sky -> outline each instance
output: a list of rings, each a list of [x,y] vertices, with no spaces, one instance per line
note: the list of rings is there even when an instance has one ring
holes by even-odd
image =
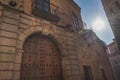
[[[80,6],[81,10],[81,14],[83,22],[84,22],[89,26],[90,26],[92,30],[96,33],[97,36],[107,44],[110,44],[113,40],[114,36],[109,23],[105,13],[104,10],[103,6],[102,5],[101,0],[73,0]],[[103,23],[104,23],[104,26],[100,24]],[[93,25],[96,24],[98,25]],[[99,20],[99,24],[98,22]],[[101,27],[102,26],[104,27]]]

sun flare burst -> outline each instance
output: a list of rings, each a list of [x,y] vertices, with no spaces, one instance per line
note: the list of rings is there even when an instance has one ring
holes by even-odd
[[[97,31],[101,31],[105,28],[105,24],[104,19],[103,21],[100,17],[96,19],[93,23],[93,29]]]

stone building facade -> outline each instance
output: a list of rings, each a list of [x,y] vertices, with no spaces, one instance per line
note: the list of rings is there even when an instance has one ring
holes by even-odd
[[[114,80],[114,79],[110,63],[109,62],[105,49],[106,49],[102,42],[97,37],[92,31],[87,31],[87,32],[83,30],[82,20],[80,14],[80,8],[72,1],[74,0],[49,0],[36,0],[0,0],[0,55],[0,80],[55,80]],[[77,33],[81,31],[83,31],[83,33]]]
[[[120,54],[119,56],[120,52],[117,45],[116,41],[114,39],[114,42],[113,42],[106,47],[108,48],[107,51],[108,55],[113,68],[115,74],[116,80],[120,80]]]
[[[120,13],[119,15],[120,11],[120,0],[101,0],[103,4],[105,11],[109,21],[113,31],[118,45],[119,50],[120,48]]]

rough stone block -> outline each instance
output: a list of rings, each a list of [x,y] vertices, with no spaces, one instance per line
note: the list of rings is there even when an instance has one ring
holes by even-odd
[[[3,12],[3,16],[9,17],[15,19],[19,19],[19,14],[8,10],[4,10]]]
[[[4,45],[11,46],[16,46],[16,40],[14,39],[8,38],[0,37],[0,45]]]
[[[27,36],[25,34],[21,33],[19,37],[19,40],[24,41],[25,40]]]
[[[64,65],[65,67],[64,66],[65,70],[70,70],[71,68],[71,66],[69,65]]]
[[[0,80],[12,80],[12,71],[0,71]]]
[[[74,64],[78,64],[79,61],[76,59],[70,59],[70,63],[74,65]]]
[[[0,25],[0,29],[1,29],[13,32],[17,32],[18,26],[13,25],[5,23],[3,23]]]
[[[22,56],[22,52],[18,52],[16,56],[15,57],[15,63],[20,64],[21,62]]]
[[[41,21],[35,21],[37,20],[33,21],[35,27],[36,26],[43,26],[44,23]]]
[[[74,55],[69,55],[69,58],[74,59],[76,59],[78,57]]]
[[[31,16],[27,15],[23,13],[21,13],[21,17],[24,18],[31,20],[34,20],[35,18]]]
[[[8,54],[0,53],[0,61],[14,61],[14,55]]]
[[[32,26],[32,20],[24,19],[26,18],[21,18],[20,21],[22,23]]]
[[[71,70],[72,69],[68,70],[65,71],[67,76],[70,77],[72,74]]]
[[[17,38],[17,33],[9,32],[8,31],[0,30],[0,36],[8,37],[13,38]]]
[[[16,64],[15,62],[14,67],[15,72],[16,71],[20,71],[21,65],[22,64]]]
[[[15,71],[14,73],[13,80],[20,80],[20,71]]]
[[[27,29],[22,33],[28,36],[33,33],[31,31],[30,29],[31,28]],[[19,38],[20,38],[20,37],[19,36]]]
[[[70,63],[68,59],[64,59],[64,57],[62,63],[65,65],[69,65]]]
[[[21,28],[26,29],[31,26],[26,25],[21,23],[19,26]]]
[[[0,70],[13,70],[13,63],[10,63],[0,62]]]
[[[0,11],[0,18],[2,15],[2,11]]]
[[[3,6],[0,6],[0,11],[4,10],[3,9]]]
[[[71,78],[73,78],[73,80],[80,80],[81,79],[80,75],[75,75]]]
[[[49,28],[48,26],[47,28],[43,28],[42,33],[46,35],[48,35],[50,33]]]
[[[13,54],[15,53],[15,48],[11,47],[4,46],[0,46],[0,52]]]
[[[12,18],[2,17],[2,21],[9,23],[9,24],[18,25],[18,20],[10,19]]]
[[[21,49],[23,48],[23,45],[24,41],[19,41],[18,39],[16,48]]]
[[[73,71],[72,69],[72,74],[75,75],[80,75],[80,70],[78,69],[74,69]]]
[[[42,33],[43,27],[41,26],[36,26],[35,29],[36,27],[36,31],[41,31]]]
[[[32,32],[31,33],[37,32],[36,31],[35,27],[31,27],[28,29]]]

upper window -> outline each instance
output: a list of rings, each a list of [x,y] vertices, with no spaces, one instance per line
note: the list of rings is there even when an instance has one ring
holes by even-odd
[[[37,17],[44,18],[42,19],[48,20],[52,22],[58,22],[60,19],[58,15],[57,16],[57,11],[59,7],[55,5],[50,3],[50,0],[32,0],[32,6],[31,4],[32,8],[32,14],[36,16]]]
[[[110,8],[110,13],[112,14],[114,12],[112,8]]]
[[[77,16],[73,13],[73,21],[75,26],[78,31],[79,29],[79,21]]]
[[[85,77],[86,80],[93,80],[93,78],[91,68],[90,66],[85,66],[87,65],[83,66]]]
[[[115,3],[117,8],[120,9],[120,5],[119,1],[116,1]]]
[[[116,64],[118,64],[118,61],[116,60],[113,62]]]
[[[35,7],[39,10],[46,12],[48,12],[49,14],[50,10],[50,0],[33,0],[33,7]]]
[[[101,70],[103,77],[104,80],[107,80],[106,74],[104,69],[101,69]]]

